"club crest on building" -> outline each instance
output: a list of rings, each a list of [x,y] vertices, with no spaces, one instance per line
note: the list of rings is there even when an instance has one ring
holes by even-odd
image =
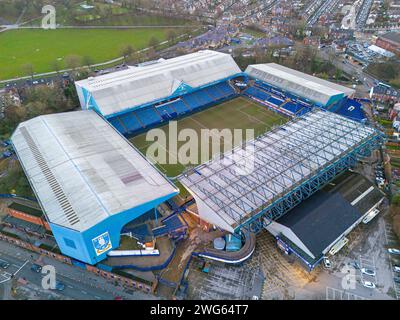
[[[112,248],[111,240],[108,232],[106,232],[104,233],[93,239],[92,238],[93,245],[97,255],[100,255]]]

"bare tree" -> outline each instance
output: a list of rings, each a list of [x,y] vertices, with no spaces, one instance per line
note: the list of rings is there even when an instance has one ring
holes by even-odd
[[[27,64],[22,65],[22,71],[25,75],[29,75],[33,81],[34,70],[34,66],[30,63],[27,63]]]

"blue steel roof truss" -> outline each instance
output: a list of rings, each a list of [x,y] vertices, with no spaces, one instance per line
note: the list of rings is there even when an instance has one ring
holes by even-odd
[[[365,157],[370,156],[372,151],[380,147],[384,140],[384,136],[378,134],[369,139],[359,146],[354,149],[344,157],[324,169],[318,174],[291,191],[283,197],[279,199],[260,211],[244,223],[238,226],[234,231],[240,231],[241,228],[253,232],[258,232],[262,229],[263,225],[267,224],[272,220],[276,220],[320,189],[335,178],[339,174],[355,165],[358,160]]]

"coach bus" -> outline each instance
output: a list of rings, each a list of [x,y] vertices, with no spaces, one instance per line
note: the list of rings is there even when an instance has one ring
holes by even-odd
[[[344,237],[343,238],[333,245],[329,252],[330,255],[334,255],[340,251],[349,241],[350,240]]]

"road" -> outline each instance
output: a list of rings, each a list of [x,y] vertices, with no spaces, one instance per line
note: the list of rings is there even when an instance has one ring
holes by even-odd
[[[14,278],[23,278],[27,280],[30,285],[34,285],[41,293],[46,293],[46,290],[41,287],[42,274],[33,272],[30,268],[35,262],[41,265],[53,265],[56,270],[56,279],[65,284],[65,290],[61,291],[54,291],[64,299],[85,300],[111,300],[118,296],[128,299],[146,300],[159,298],[140,291],[129,290],[129,293],[122,288],[117,287],[103,278],[78,267],[68,265],[49,258],[41,256],[5,242],[0,241],[0,261],[7,261],[11,266],[5,270],[0,269],[0,284],[1,292],[7,297],[7,289],[11,280],[3,282],[9,274],[21,268]],[[3,273],[7,273],[5,277]]]

